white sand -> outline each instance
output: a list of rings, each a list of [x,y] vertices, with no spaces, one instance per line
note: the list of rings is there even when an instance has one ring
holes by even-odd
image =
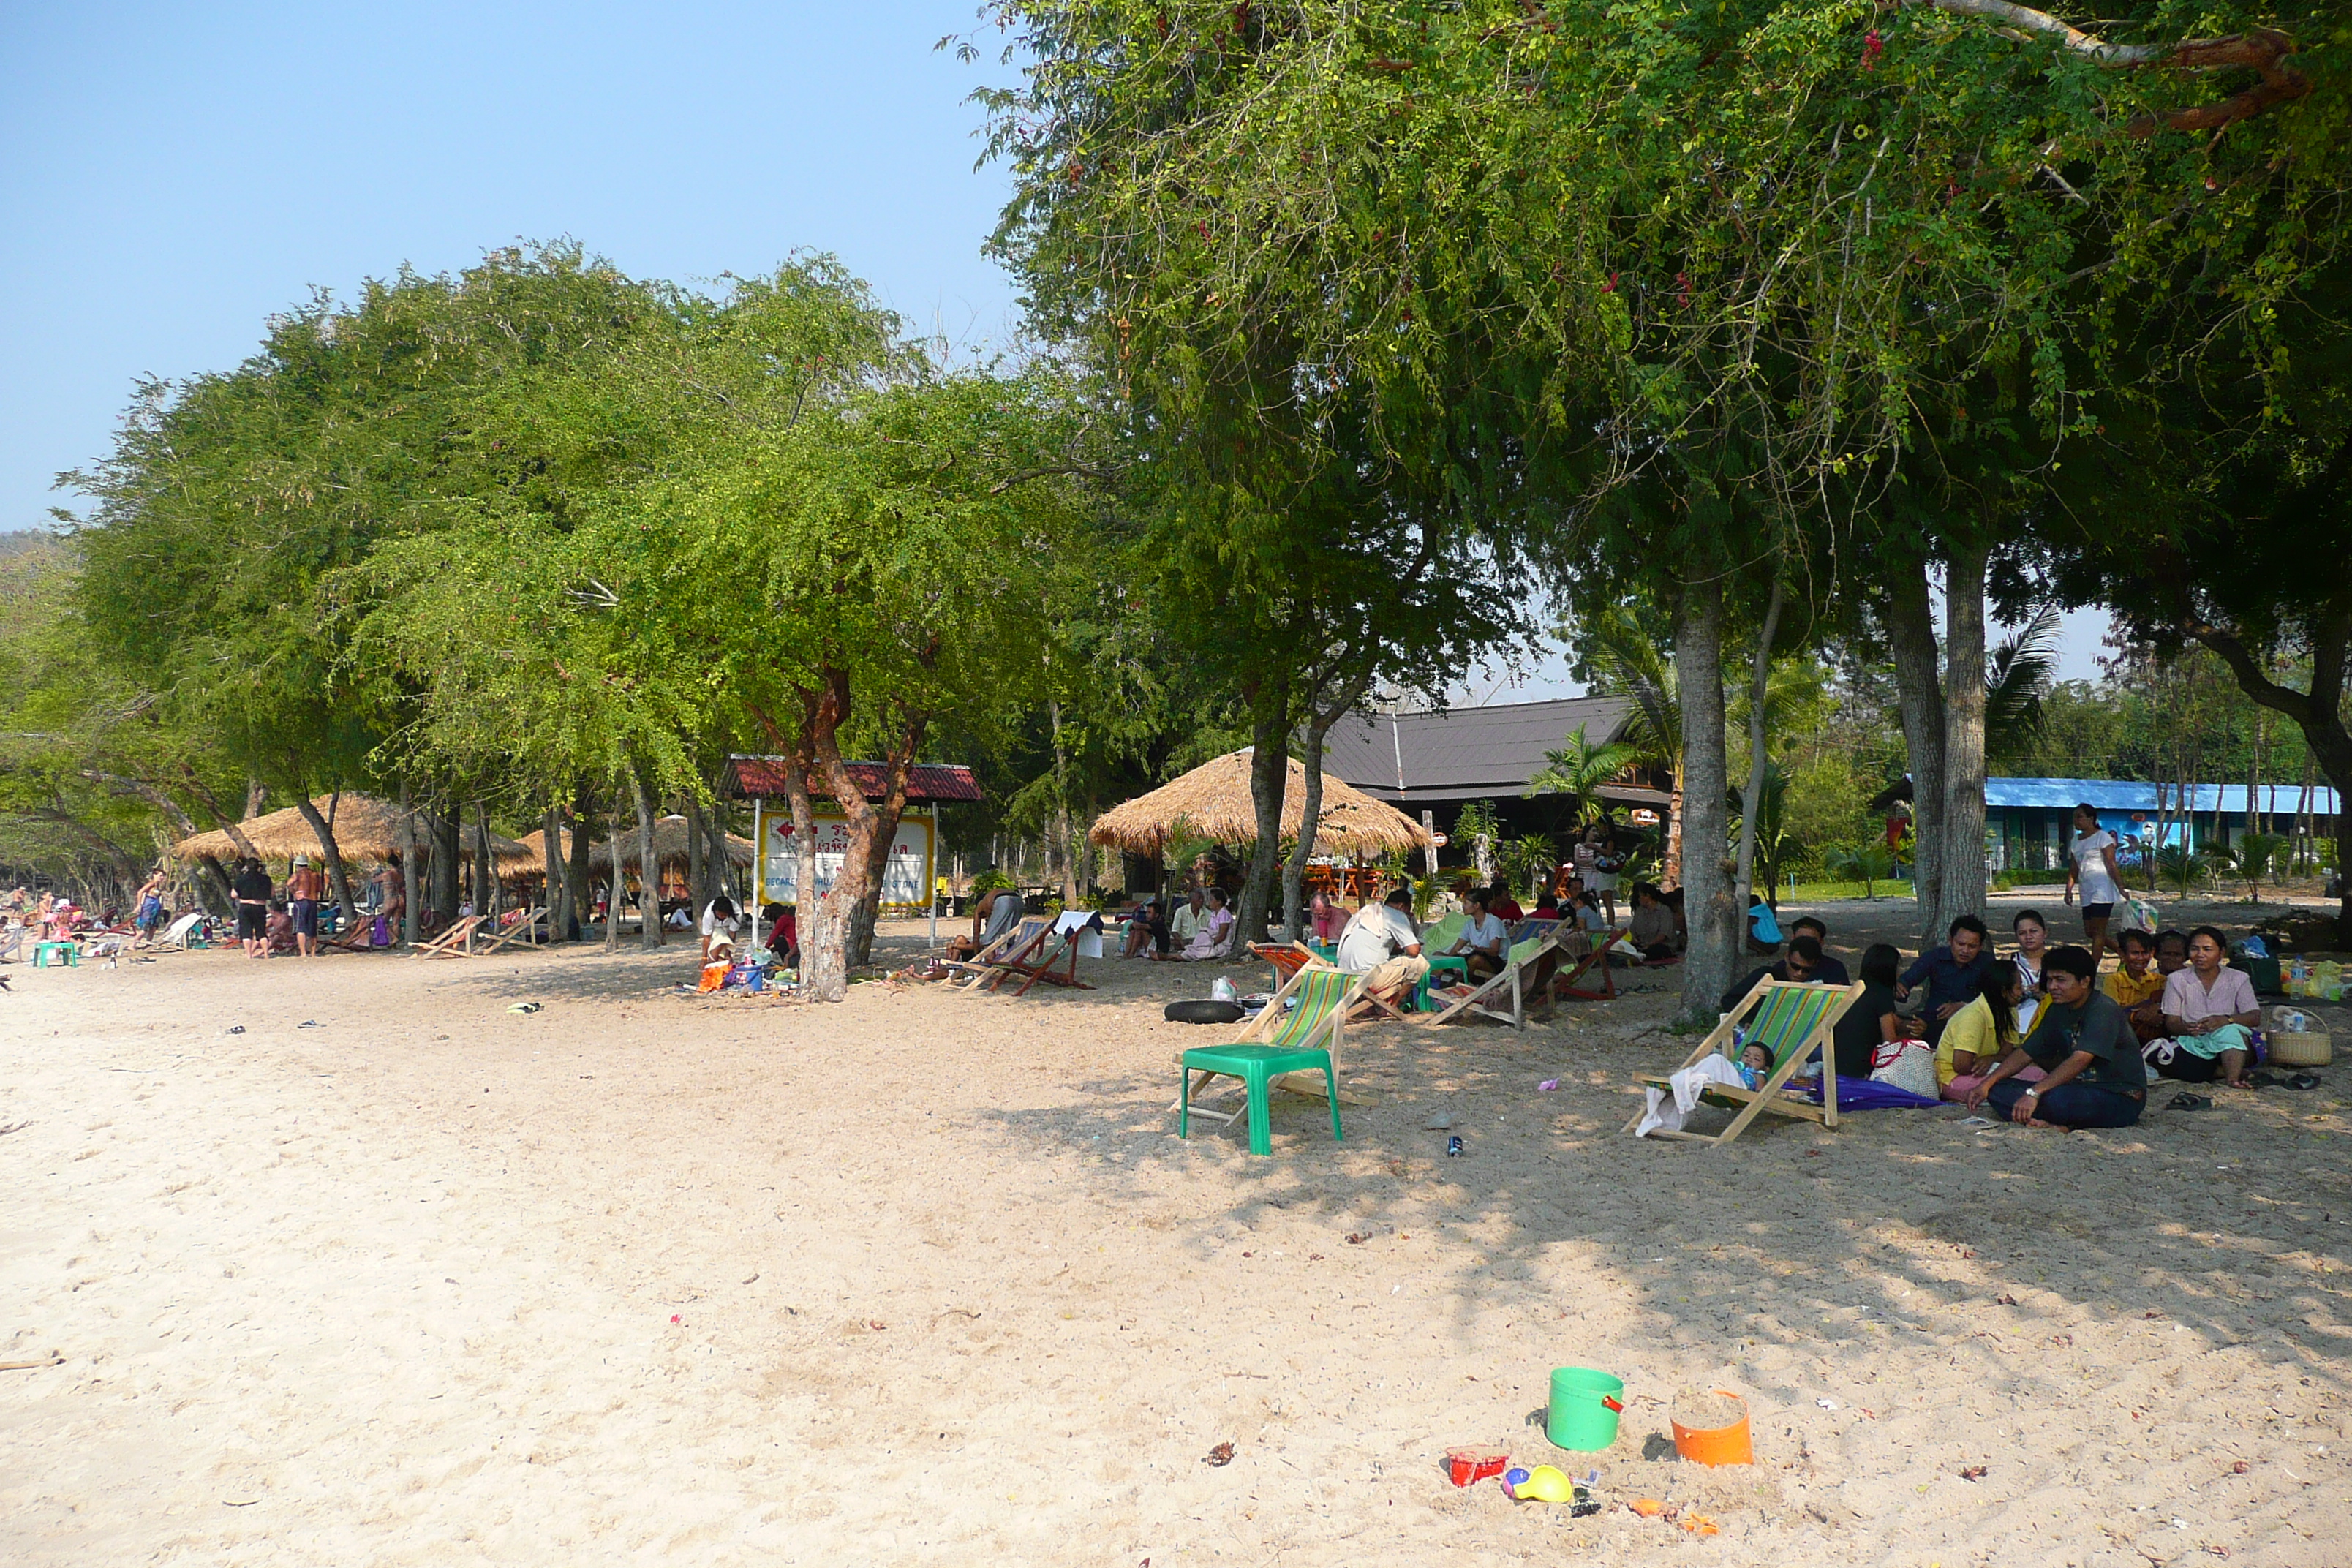
[[[2337,1092],[2228,1094],[2216,1110],[2097,1136],[1970,1131],[1941,1113],[1857,1116],[1843,1131],[1763,1125],[1728,1152],[1637,1143],[1618,1135],[1632,1075],[1682,1048],[1653,1032],[1665,993],[1580,1005],[1552,1027],[1352,1030],[1350,1079],[1381,1094],[1334,1147],[1319,1103],[1278,1100],[1274,1159],[1247,1157],[1241,1132],[1174,1139],[1172,1051],[1210,1033],[1160,1022],[1159,1001],[1207,989],[1199,971],[1089,963],[1103,990],[1009,1000],[863,987],[835,1009],[654,994],[689,966],[676,950],[660,959],[583,952],[436,963],[368,955],[258,965],[219,952],[108,969],[4,972],[0,1135],[0,1360],[67,1359],[0,1375],[0,1560],[13,1563],[1510,1563],[1591,1548],[1617,1562],[1989,1563],[2343,1563],[2352,1558],[2347,1446],[2347,1118]],[[1604,1477],[1598,1518],[1445,1484],[1444,1449],[1478,1441]],[[1630,1385],[1619,1446],[1589,1460],[1551,1451],[1533,1420],[1555,1364],[1604,1367]],[[1708,1472],[1667,1458],[1666,1407],[1684,1385],[1738,1390],[1754,1409],[1756,1467]],[[1706,1542],[1624,1506],[1643,1495],[1696,1507],[1722,1529]],[[1841,947],[1893,910],[1840,907]],[[1448,1161],[1438,1113],[1469,1146]]]

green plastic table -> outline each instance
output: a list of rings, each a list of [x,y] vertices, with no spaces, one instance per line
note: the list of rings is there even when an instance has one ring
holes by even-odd
[[[79,966],[78,944],[70,941],[37,942],[33,956],[33,966],[37,968],[50,966],[58,962],[68,967]]]
[[[1319,1069],[1325,1077],[1335,1142],[1343,1140],[1334,1070],[1328,1049],[1285,1049],[1278,1047],[1244,1044],[1197,1047],[1182,1052],[1180,1085],[1180,1138],[1189,1136],[1192,1073],[1205,1072],[1240,1078],[1244,1083],[1247,1100],[1249,1152],[1255,1155],[1271,1155],[1268,1088],[1275,1078],[1290,1071]]]

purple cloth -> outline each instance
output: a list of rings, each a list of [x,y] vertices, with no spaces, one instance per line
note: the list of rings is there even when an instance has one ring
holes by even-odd
[[[1884,1109],[1934,1109],[1943,1102],[1915,1094],[1891,1084],[1840,1075],[1837,1079],[1837,1102],[1840,1112]],[[1806,1097],[1820,1103],[1821,1096],[1817,1086]]]

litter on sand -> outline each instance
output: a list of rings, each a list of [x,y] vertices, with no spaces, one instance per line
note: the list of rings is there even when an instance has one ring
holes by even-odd
[[[542,1010],[543,1005],[536,1001],[515,1004],[509,1006],[509,1011],[522,1014],[534,1014]]]

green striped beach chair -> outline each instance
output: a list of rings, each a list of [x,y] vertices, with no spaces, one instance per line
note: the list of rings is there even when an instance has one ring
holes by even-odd
[[[1446,1003],[1432,1022],[1438,1024],[1467,1020],[1472,1015],[1524,1029],[1528,1001],[1539,995],[1548,1008],[1551,1003],[1549,979],[1557,966],[1558,931],[1548,931],[1507,948],[1502,969],[1473,991],[1455,998],[1434,993],[1432,999]]]
[[[1762,1043],[1771,1050],[1774,1070],[1759,1089],[1752,1090],[1727,1085],[1711,1085],[1701,1098],[1707,1102],[1741,1109],[1728,1127],[1717,1136],[1659,1130],[1655,1136],[1721,1144],[1735,1141],[1761,1112],[1812,1121],[1833,1130],[1838,1124],[1832,1030],[1864,990],[1860,982],[1845,987],[1765,979],[1761,979],[1680,1065],[1693,1067],[1713,1051],[1732,1058],[1734,1028],[1753,1010],[1741,1047]],[[1801,1067],[1818,1057],[1822,1066],[1822,1097],[1820,1105],[1782,1092]],[[1668,1076],[1644,1075],[1637,1081],[1643,1087],[1671,1088]],[[1638,1110],[1623,1129],[1632,1131],[1643,1120]]]
[[[1300,969],[1276,993],[1265,1009],[1237,1037],[1223,1045],[1188,1049],[1181,1054],[1181,1085],[1175,1109],[1180,1112],[1180,1136],[1189,1133],[1189,1121],[1197,1113],[1223,1126],[1245,1114],[1250,1117],[1252,1152],[1267,1153],[1268,1092],[1276,1087],[1330,1101],[1335,1139],[1340,1135],[1336,1082],[1348,1010],[1364,977],[1316,962]],[[1202,1109],[1195,1098],[1211,1079],[1222,1075],[1242,1080],[1243,1104],[1230,1112]],[[1285,1004],[1295,996],[1297,1005],[1286,1010]]]

